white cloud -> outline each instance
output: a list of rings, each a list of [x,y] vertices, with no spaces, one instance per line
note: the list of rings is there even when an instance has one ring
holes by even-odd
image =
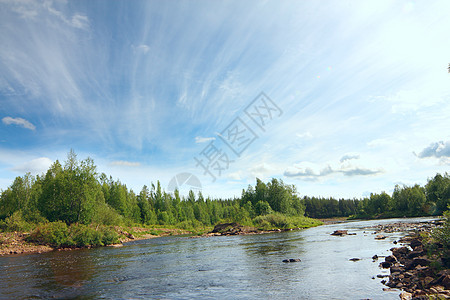
[[[360,155],[356,154],[347,154],[343,156],[340,160],[341,163],[346,162],[344,161],[355,159],[359,159],[360,157]]]
[[[141,163],[137,162],[132,162],[120,160],[118,161],[114,161],[109,164],[111,166],[115,166],[132,167],[137,167],[141,166]]]
[[[2,122],[6,125],[11,125],[11,124],[23,127],[24,128],[32,130],[35,130],[36,128],[32,123],[22,118],[16,118],[8,117],[4,117],[3,119],[2,117]]]
[[[339,164],[331,163],[321,165],[309,162],[303,162],[299,163],[287,168],[284,173],[284,176],[289,177],[293,177],[298,178],[304,180],[314,181],[323,178],[331,176],[335,174],[342,174],[349,177],[356,176],[361,176],[374,175],[379,174],[384,172],[380,169],[372,169],[360,166],[352,161],[360,159],[360,155],[356,154],[352,155],[345,155],[340,159]]]
[[[307,132],[299,133],[296,134],[297,137],[301,139],[309,139],[313,137],[313,136],[308,130]]]
[[[150,48],[148,45],[142,44],[136,47],[136,51],[140,52],[144,54],[145,54],[149,52]]]
[[[86,30],[89,28],[89,21],[88,17],[83,15],[78,14],[74,14],[76,15],[73,15],[70,23],[73,27]]]
[[[42,157],[40,158],[34,159],[18,166],[11,168],[15,172],[21,173],[25,173],[29,172],[35,175],[45,173],[49,168],[53,162],[52,161],[52,160],[46,157]]]
[[[376,139],[372,140],[367,143],[367,146],[372,148],[376,147],[380,147],[385,146],[391,144],[391,142],[389,140],[380,138],[381,139]]]
[[[195,139],[195,143],[203,143],[211,141],[214,141],[215,139],[215,137],[204,137],[196,136]]]
[[[236,172],[235,172],[227,174],[227,178],[234,180],[242,180],[244,178],[243,173],[242,171],[238,171]]]
[[[429,145],[429,146],[425,148],[418,154],[414,153],[417,157],[422,158],[428,158],[432,157],[439,158],[443,164],[450,164],[450,141],[438,141],[440,142],[433,143]]]

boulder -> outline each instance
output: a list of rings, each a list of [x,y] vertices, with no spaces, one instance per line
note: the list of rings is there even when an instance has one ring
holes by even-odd
[[[397,262],[397,258],[395,256],[391,255],[389,257],[388,255],[385,259],[386,262],[394,263]]]
[[[211,233],[229,234],[231,235],[236,234],[240,232],[243,226],[237,223],[233,222],[231,223],[226,223],[218,224],[216,225]]]
[[[422,242],[420,240],[416,239],[412,239],[412,241],[411,239],[409,243],[411,247],[411,248],[415,249],[417,247],[422,246]]]
[[[374,238],[377,240],[381,240],[386,239],[386,236],[382,235],[378,235]]]
[[[351,261],[355,261],[353,262],[358,261],[362,259],[359,258],[352,258],[348,260]]]
[[[419,250],[416,250],[412,251],[405,256],[409,259],[411,259],[424,255],[425,253],[422,247],[417,247],[415,248]]]
[[[405,268],[408,270],[410,270],[414,268],[419,265],[422,266],[426,266],[430,265],[431,261],[429,259],[421,257],[417,257],[412,260],[408,261],[406,265],[405,263]]]
[[[450,275],[443,275],[443,277],[441,281],[441,283],[446,289],[450,289]]]
[[[409,253],[410,252],[409,248],[405,247],[400,247],[398,248],[392,248],[390,249],[395,257],[400,257]]]
[[[288,263],[297,262],[301,262],[301,259],[294,259],[290,258],[292,259],[285,259],[281,262]]]
[[[346,230],[336,230],[332,233],[330,234],[336,236],[341,236],[349,234],[348,233],[348,231]]]

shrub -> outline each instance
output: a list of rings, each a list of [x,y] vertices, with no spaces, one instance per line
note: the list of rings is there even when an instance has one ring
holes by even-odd
[[[32,228],[32,224],[29,223],[25,221],[22,215],[22,211],[16,211],[10,216],[5,219],[0,225],[3,231],[28,231]]]
[[[38,226],[30,235],[29,240],[35,242],[52,246],[57,248],[64,247],[73,247],[102,246],[120,242],[119,241],[119,235],[115,232],[113,228],[102,226],[98,226],[95,228],[91,226],[80,224],[72,224],[69,228],[64,222],[58,221]]]
[[[29,236],[29,240],[41,244],[49,245],[55,247],[70,246],[74,245],[73,239],[72,241],[69,234],[69,229],[66,223],[60,221],[56,221],[58,222],[53,222],[41,225],[36,228]]]
[[[123,223],[123,218],[115,209],[111,208],[108,204],[104,203],[100,203],[102,204],[99,204],[95,213],[93,217],[93,223],[101,224],[106,225],[122,225]]]
[[[280,213],[274,213],[266,215],[257,217],[252,220],[255,226],[262,230],[283,229],[301,228],[305,228],[315,226],[322,224],[320,221],[313,219],[301,216],[287,216]]]
[[[432,234],[432,236],[435,240],[441,244],[442,244],[445,249],[450,249],[450,211],[446,211],[445,213],[444,211],[444,217],[445,221],[443,226],[440,228],[435,229]]]

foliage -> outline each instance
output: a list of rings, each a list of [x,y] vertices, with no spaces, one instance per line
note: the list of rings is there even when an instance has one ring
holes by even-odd
[[[0,221],[0,229],[4,231],[11,232],[15,231],[24,232],[29,231],[32,227],[33,229],[33,224],[28,223],[23,217],[21,211],[15,211],[11,216],[7,217],[4,221]]]
[[[256,217],[253,221],[255,226],[262,230],[284,229],[305,228],[311,227],[313,226],[317,226],[321,224],[321,222],[317,220],[305,217],[297,216],[288,216],[278,213],[267,214],[269,215],[260,216]]]
[[[57,222],[52,222],[38,226],[29,236],[29,240],[41,244],[50,245],[54,247],[69,246],[73,246],[74,244],[73,240],[71,240],[69,234],[69,230],[67,224],[61,221],[55,221]]]
[[[112,228],[104,226],[98,226],[95,228],[82,224],[73,224],[69,226],[65,223],[61,221],[57,221],[41,225],[36,227],[34,231],[30,235],[28,239],[33,242],[49,245],[57,248],[64,247],[75,247],[98,246],[102,246],[120,242],[119,241],[119,236]]]
[[[445,221],[442,227],[440,228],[435,229],[432,234],[432,237],[443,246],[444,249],[449,250],[450,250],[450,211],[446,211],[444,214],[444,219]]]

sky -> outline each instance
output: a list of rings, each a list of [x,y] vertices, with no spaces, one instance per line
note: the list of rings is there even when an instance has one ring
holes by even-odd
[[[424,184],[437,173],[450,172],[450,22],[448,1],[250,1],[99,1],[95,0],[59,1],[0,0],[0,190],[9,188],[16,176],[44,174],[55,160],[64,161],[72,148],[81,160],[91,156],[99,171],[121,181],[136,192],[158,181],[167,192],[176,186],[185,194],[189,188],[195,188],[212,197],[237,197],[258,178],[266,182],[274,177],[296,186],[299,195],[344,198],[359,198],[383,191],[391,193],[395,185]]]

